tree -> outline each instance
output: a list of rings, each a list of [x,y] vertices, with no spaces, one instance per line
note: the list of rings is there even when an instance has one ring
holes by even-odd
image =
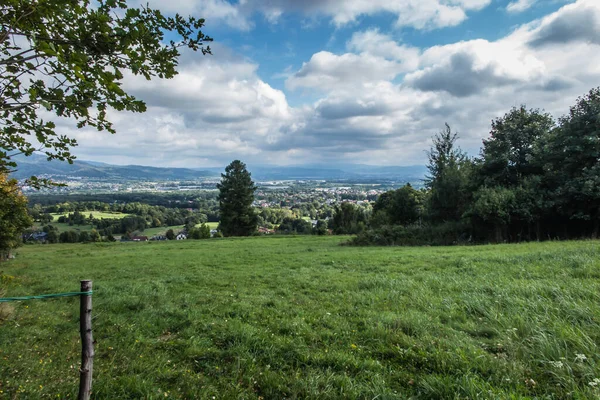
[[[462,216],[467,207],[469,200],[469,191],[468,186],[473,162],[456,146],[457,134],[452,132],[450,126],[446,124],[445,129],[433,137],[433,143],[431,149],[427,153],[429,161],[428,167],[429,173],[425,181],[426,187],[430,190],[428,200],[428,211],[429,217],[433,222],[458,221]]]
[[[220,217],[219,230],[226,236],[248,236],[254,233],[257,228],[258,218],[252,206],[254,199],[254,193],[257,189],[252,180],[251,175],[247,170],[245,164],[239,160],[235,160],[226,167],[225,174],[221,174],[222,180],[217,186],[219,190],[219,197]]]
[[[79,234],[79,241],[85,243],[90,241],[90,234],[86,231],[81,231]]]
[[[16,247],[22,242],[22,232],[33,224],[33,220],[29,215],[27,211],[27,200],[21,192],[16,180],[7,178],[6,174],[0,172],[0,261],[10,255],[10,251]]]
[[[59,237],[59,241],[62,243],[77,243],[79,240],[79,234],[75,231],[65,231],[61,233]]]
[[[591,90],[588,94],[578,99],[576,104],[570,108],[569,114],[559,119],[559,127],[548,136],[543,146],[544,153],[542,157],[547,174],[546,181],[551,193],[555,207],[562,216],[573,222],[577,220],[586,222],[590,229],[587,233],[597,238],[600,233],[600,87]]]
[[[496,186],[513,187],[522,185],[525,179],[531,176],[542,174],[543,170],[539,164],[535,162],[535,156],[536,144],[539,139],[548,134],[554,125],[554,119],[548,114],[543,113],[538,110],[527,110],[524,105],[519,108],[514,108],[503,117],[492,120],[492,127],[489,138],[483,141],[483,145],[479,169],[480,181],[489,186]]]
[[[167,230],[165,235],[168,240],[173,240],[175,239],[175,235],[173,229],[168,229],[170,230]]]
[[[312,234],[312,223],[301,218],[292,218],[286,217],[281,223],[277,229],[278,232],[288,234]]]
[[[349,202],[344,202],[335,208],[335,213],[329,223],[334,234],[356,234],[362,232],[368,219],[368,216],[366,210]]]
[[[210,227],[204,223],[203,223],[198,227],[194,227],[189,230],[188,231],[188,238],[191,239],[209,239],[211,236],[210,231]]]
[[[378,198],[373,207],[372,225],[377,225],[394,224],[407,225],[415,223],[420,219],[422,212],[422,193],[414,189],[408,182],[405,186],[394,191],[385,192]]]
[[[99,233],[94,229],[93,228],[90,232],[89,237],[90,241],[95,242],[97,242],[101,240],[101,237]]]
[[[148,7],[130,8],[125,0],[101,0],[94,2],[87,0],[6,0],[0,7],[0,124],[2,128],[0,139],[0,170],[5,172],[18,166],[13,157],[17,154],[31,155],[36,150],[44,151],[47,158],[73,162],[71,148],[77,144],[75,140],[57,132],[55,122],[42,118],[41,109],[56,116],[74,119],[78,128],[89,126],[115,133],[113,126],[107,118],[107,112],[110,108],[120,111],[144,112],[146,107],[144,103],[124,91],[121,86],[125,74],[141,75],[149,80],[154,77],[171,78],[175,76],[181,47],[210,54],[210,47],[204,47],[211,39],[200,30],[204,25],[204,19],[163,16],[160,11]],[[31,184],[38,185],[49,182],[32,177]]]

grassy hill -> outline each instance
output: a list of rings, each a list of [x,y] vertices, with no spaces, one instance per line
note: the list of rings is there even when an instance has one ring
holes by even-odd
[[[98,399],[230,398],[259,399],[373,399],[443,399],[598,398],[600,394],[600,245],[599,241],[440,248],[353,248],[338,246],[343,237],[262,237],[242,239],[216,239],[203,241],[27,246],[20,249],[16,259],[2,265],[2,297],[78,290],[80,278],[94,279],[94,336],[97,341],[94,375],[94,396]],[[0,398],[74,398],[77,388],[80,351],[77,298],[0,304]]]

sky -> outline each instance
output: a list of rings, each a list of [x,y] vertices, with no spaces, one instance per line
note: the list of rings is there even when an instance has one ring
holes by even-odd
[[[63,120],[59,125],[62,132],[77,138],[79,145],[74,152],[80,159],[112,163],[196,168],[225,165],[236,158],[253,165],[345,164],[396,165],[426,164],[431,138],[448,123],[459,135],[459,146],[473,156],[477,155],[483,139],[488,137],[492,120],[521,105],[542,109],[557,118],[567,113],[578,97],[600,85],[600,0],[150,0],[150,6],[169,14],[195,15],[206,19],[205,33],[213,37],[212,55],[190,52],[182,53],[178,75],[172,80],[147,80],[130,75],[125,76],[124,89],[148,103],[147,113],[110,112],[118,134],[114,135],[89,129],[78,130]]]

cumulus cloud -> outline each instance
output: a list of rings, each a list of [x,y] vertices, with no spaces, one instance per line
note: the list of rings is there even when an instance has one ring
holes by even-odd
[[[523,49],[519,49],[519,44],[511,41],[489,42],[485,40],[476,40],[444,46],[438,46],[428,49],[421,58],[421,64],[427,67],[406,76],[405,84],[426,91],[445,91],[457,97],[462,97],[480,93],[487,88],[502,86],[518,82],[526,82],[544,76],[545,65],[532,54]]]
[[[109,141],[101,140],[103,134],[89,130],[75,131],[61,124],[61,132],[75,135],[80,141],[79,158],[178,166],[222,165],[234,158],[256,163],[355,162],[381,164],[423,164],[430,139],[447,122],[460,133],[460,146],[475,154],[488,131],[490,119],[504,115],[512,106],[540,107],[557,117],[567,112],[576,98],[600,83],[600,44],[585,27],[575,28],[586,14],[597,18],[600,2],[581,0],[539,20],[519,27],[510,34],[496,41],[474,40],[421,49],[415,49],[378,30],[359,31],[349,38],[341,54],[324,51],[316,52],[294,71],[290,69],[285,91],[276,89],[258,75],[258,64],[216,45],[213,58],[185,54],[178,76],[174,80],[149,82],[128,76],[125,89],[148,101],[149,109],[146,114],[115,113],[112,117],[119,133]],[[288,104],[288,96],[300,95],[304,90],[310,92],[311,103],[293,107]],[[461,5],[473,7],[486,3],[464,0]],[[309,2],[316,11],[321,8],[320,2]],[[274,0],[273,5],[288,3]]]
[[[286,86],[292,90],[303,87],[324,90],[329,90],[341,88],[353,88],[367,82],[390,80],[400,73],[401,69],[398,63],[365,53],[360,55],[349,53],[338,55],[326,51],[322,51],[313,55],[309,61],[303,64],[301,68],[286,81]]]
[[[361,32],[355,32],[347,44],[347,48],[351,51],[368,54],[373,56],[396,61],[401,63],[401,71],[411,71],[418,67],[419,58],[421,51],[417,48],[401,44],[392,39],[389,35],[382,34],[378,29],[372,29]]]
[[[600,3],[595,0],[584,0],[574,4],[566,6],[560,12],[550,16],[543,21],[541,26],[535,31],[530,40],[529,44],[533,47],[537,47],[568,43],[573,42],[584,42],[600,44]]]

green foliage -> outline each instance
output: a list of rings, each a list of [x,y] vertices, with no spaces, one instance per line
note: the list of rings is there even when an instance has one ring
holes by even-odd
[[[211,237],[210,228],[209,226],[204,223],[203,223],[198,227],[194,227],[188,230],[188,239],[208,239]]]
[[[248,236],[253,234],[257,228],[258,219],[253,207],[254,193],[257,189],[244,163],[238,160],[235,160],[225,168],[225,174],[221,174],[223,180],[216,186],[219,190],[220,221],[219,225],[219,229],[225,237],[232,236]]]
[[[176,236],[173,230],[174,229],[170,229],[166,231],[165,237],[169,240],[174,240]]]
[[[552,132],[543,144],[543,160],[547,173],[546,182],[556,208],[562,216],[575,220],[587,221],[592,227],[591,233],[596,237],[600,232],[600,88],[590,90],[588,94],[578,99],[576,105],[570,108],[569,114],[560,119],[558,128]]]
[[[450,126],[446,123],[446,129],[434,136],[432,146],[428,154],[429,162],[428,166],[429,174],[424,182],[429,190],[427,201],[428,218],[434,223],[449,221],[459,221],[466,209],[469,201],[470,193],[469,187],[472,163],[465,154],[456,146],[457,134],[452,132]]]
[[[537,162],[536,146],[539,140],[549,133],[555,124],[551,116],[538,110],[527,110],[524,106],[513,109],[501,118],[492,121],[492,127],[489,138],[484,140],[478,172],[480,182],[489,186],[515,187],[523,184],[526,179],[532,176],[541,175],[543,171],[542,166]]]
[[[316,225],[313,229],[313,234],[320,235],[324,235],[328,234],[328,224],[326,220],[324,220],[318,219]]]
[[[561,118],[557,127],[550,116],[538,110],[529,110],[524,106],[514,108],[502,117],[493,121],[490,137],[484,141],[481,157],[473,162],[454,146],[458,136],[452,133],[449,126],[435,137],[429,156],[429,175],[426,181],[427,189],[424,214],[428,217],[422,229],[414,229],[415,243],[447,243],[433,232],[439,224],[452,223],[465,229],[457,236],[470,238],[476,242],[493,241],[497,242],[592,237],[600,236],[600,87],[577,100],[577,104],[571,108],[569,114]],[[370,238],[374,244],[398,243],[413,243],[404,236],[413,230],[397,229],[385,225],[405,225],[412,218],[398,218],[399,213],[390,211],[397,192],[387,192],[377,200],[369,226],[376,228],[357,238],[356,243],[367,243]],[[406,197],[401,203],[400,210],[413,209]],[[427,232],[432,233],[430,238],[423,236]]]
[[[62,243],[77,243],[79,240],[79,234],[75,231],[70,230],[72,231],[65,231],[60,233],[59,238],[59,242]]]
[[[9,254],[11,250],[19,246],[22,241],[22,233],[32,225],[33,221],[27,211],[27,200],[21,192],[16,180],[7,178],[6,174],[0,172],[0,262]]]
[[[301,218],[285,218],[278,227],[277,230],[278,233],[289,234],[312,234],[312,223]]]
[[[371,221],[372,226],[377,226],[389,224],[408,225],[415,223],[421,219],[423,211],[424,196],[423,192],[415,190],[408,182],[405,186],[397,190],[384,193],[378,198],[373,207],[373,215]]]
[[[501,187],[496,187],[492,188],[482,187],[474,195],[474,199],[468,214],[478,222],[490,223],[492,227],[495,227],[495,238],[496,242],[501,242],[504,236],[503,230],[511,221],[511,214],[516,204],[515,199],[515,194],[513,190]]]
[[[206,241],[152,242],[143,245],[122,243],[38,245],[20,247],[17,259],[2,265],[3,275],[15,277],[1,284],[5,297],[77,291],[81,276],[94,280],[94,396],[99,399],[268,399],[594,399],[600,396],[596,379],[600,379],[600,301],[600,243],[596,241],[460,247],[387,248],[338,246],[347,237],[283,236],[239,238]],[[79,301],[75,298],[12,303],[12,312],[3,314],[0,327],[2,397],[13,399],[76,398],[79,375]]]
[[[470,243],[472,238],[468,233],[471,229],[465,221],[459,222],[448,222],[437,224],[410,225],[406,226],[400,225],[384,225],[370,228],[360,233],[345,244],[356,246],[441,246]]]
[[[2,97],[0,104],[0,121],[3,125],[0,141],[0,171],[6,171],[17,166],[12,157],[16,154],[30,155],[37,150],[43,151],[48,158],[72,162],[74,158],[70,148],[76,145],[76,140],[56,131],[55,123],[43,119],[39,111],[43,109],[57,116],[74,119],[79,127],[89,126],[115,133],[114,129],[107,117],[108,110],[143,112],[147,109],[145,104],[123,90],[122,83],[125,74],[141,75],[149,80],[155,77],[168,79],[176,75],[176,68],[181,47],[207,54],[211,48],[203,46],[212,39],[204,35],[200,29],[204,26],[204,20],[191,17],[186,19],[180,16],[166,17],[159,11],[148,7],[130,8],[125,0],[101,0],[97,2],[86,0],[49,0],[42,2],[7,0],[0,7],[0,90]],[[32,176],[31,185],[42,185],[48,182]]]
[[[361,207],[348,202],[342,202],[341,204],[336,206],[334,215],[329,224],[334,234],[356,234],[361,232],[364,230],[369,217],[369,212]]]

